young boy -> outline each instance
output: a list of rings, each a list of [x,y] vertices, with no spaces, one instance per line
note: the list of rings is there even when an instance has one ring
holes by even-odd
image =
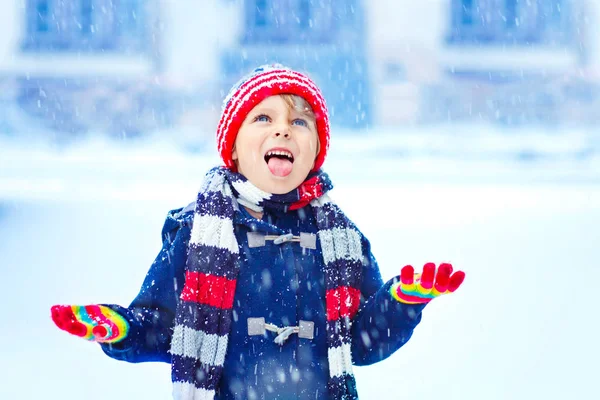
[[[351,365],[368,365],[385,359],[407,342],[420,319],[425,304],[439,295],[455,291],[464,280],[464,272],[452,273],[451,264],[426,264],[422,274],[415,274],[412,266],[403,267],[400,277],[384,284],[367,240],[327,195],[333,186],[321,168],[329,146],[329,125],[327,109],[319,88],[305,75],[277,65],[260,67],[236,84],[226,98],[217,133],[219,151],[225,164],[208,172],[194,204],[169,212],[162,233],[164,246],[149,271],[140,292],[127,309],[118,305],[52,306],[52,317],[58,328],[99,343],[108,356],[130,362],[161,361],[171,363],[174,399],[354,399],[358,398]]]

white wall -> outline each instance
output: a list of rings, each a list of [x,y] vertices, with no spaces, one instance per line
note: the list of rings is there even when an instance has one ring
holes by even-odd
[[[444,44],[449,22],[450,0],[386,0],[368,1],[364,0],[371,74],[374,82],[386,81],[385,66],[388,62],[396,62],[404,66],[407,80],[417,83],[438,80],[441,68],[452,67],[496,66],[526,68],[568,69],[577,63],[577,53],[542,49],[525,51],[505,50],[448,49]],[[233,44],[240,35],[243,27],[243,0],[155,0],[157,4],[158,17],[162,22],[157,31],[160,37],[161,73],[173,80],[188,83],[213,81],[219,75],[219,51]],[[126,76],[156,73],[154,61],[145,55],[129,57],[110,56],[22,54],[20,48],[24,27],[24,0],[3,0],[0,15],[0,74],[25,73],[33,75],[50,75],[111,74]],[[589,70],[600,74],[600,26],[597,22],[600,17],[600,0],[581,0],[588,9],[585,13],[587,20],[582,27],[584,31],[582,40],[586,41]]]
[[[378,0],[363,2],[366,8],[368,37],[371,58],[373,62],[373,80],[378,81],[384,77],[381,69],[387,61],[401,61],[406,68],[407,78],[413,81],[427,81],[431,79],[436,79],[438,73],[437,56],[441,48],[448,24],[448,12],[450,5],[450,0]]]
[[[17,0],[4,0],[2,3],[0,15],[0,72],[2,72],[7,66],[11,64],[20,44],[22,32],[20,21],[24,20],[23,19],[24,8],[23,1]]]
[[[2,0],[0,12],[0,75],[21,75],[49,77],[78,76],[86,75],[93,76],[104,76],[137,77],[145,75],[151,75],[154,71],[153,59],[145,54],[141,54],[129,56],[119,55],[72,53],[21,52],[21,46],[25,33],[25,2],[21,0]]]
[[[596,0],[585,0],[585,7],[583,27],[584,32],[582,32],[586,42],[587,64],[587,68],[590,73],[600,80],[600,1]]]
[[[451,0],[384,0],[370,1],[364,0],[367,17],[368,48],[370,61],[369,68],[371,76],[373,97],[377,105],[375,109],[375,124],[385,125],[415,122],[418,117],[420,97],[420,88],[419,84],[438,80],[441,74],[439,59],[449,22],[448,13]],[[401,69],[401,77],[388,72],[388,64],[395,64]]]
[[[383,70],[386,62],[396,60],[404,62],[408,80],[416,83],[437,79],[440,69],[462,68],[467,69],[487,69],[491,68],[525,70],[544,70],[548,72],[569,72],[581,66],[579,48],[553,48],[541,46],[534,46],[525,48],[464,46],[445,46],[445,37],[448,32],[450,21],[451,0],[379,0],[365,2],[367,14],[371,58],[373,62],[373,81],[378,82],[384,80]],[[587,21],[578,23],[583,44],[588,50],[590,67],[600,73],[600,24],[600,0],[575,0],[578,6],[587,7],[585,14]]]
[[[177,81],[194,82],[211,81],[217,78],[220,72],[219,59],[221,50],[232,45],[238,36],[242,26],[243,9],[241,0],[227,2],[222,0],[161,0],[164,20],[162,51],[164,65],[163,73],[173,80]]]

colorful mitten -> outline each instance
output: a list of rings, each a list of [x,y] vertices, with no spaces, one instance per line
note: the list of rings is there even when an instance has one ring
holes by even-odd
[[[442,295],[454,292],[462,283],[465,277],[465,272],[459,271],[452,274],[453,269],[451,264],[445,263],[440,264],[436,275],[436,268],[434,263],[428,263],[424,265],[423,274],[415,274],[412,266],[408,265],[402,268],[399,282],[393,285],[390,290],[391,295],[400,302],[408,304],[425,304],[429,302],[433,299]]]
[[[100,305],[92,305],[84,306],[68,305],[66,306],[56,305],[51,308],[51,313],[53,321],[59,328],[72,334],[88,340],[103,343],[115,343],[123,340],[126,336],[129,329],[129,324],[122,316],[108,307]]]

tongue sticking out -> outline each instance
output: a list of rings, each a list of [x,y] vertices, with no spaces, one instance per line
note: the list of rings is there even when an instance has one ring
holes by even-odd
[[[292,170],[292,163],[290,160],[281,158],[271,157],[268,162],[268,166],[272,174],[280,177],[284,177],[290,174]]]

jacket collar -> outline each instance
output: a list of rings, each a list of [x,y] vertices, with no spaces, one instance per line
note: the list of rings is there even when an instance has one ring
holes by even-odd
[[[234,225],[242,225],[248,227],[250,231],[261,232],[267,234],[271,234],[280,235],[288,233],[274,225],[269,223],[266,219],[268,211],[265,210],[262,220],[259,220],[250,215],[244,207],[240,205],[239,210],[236,210],[234,216]]]

